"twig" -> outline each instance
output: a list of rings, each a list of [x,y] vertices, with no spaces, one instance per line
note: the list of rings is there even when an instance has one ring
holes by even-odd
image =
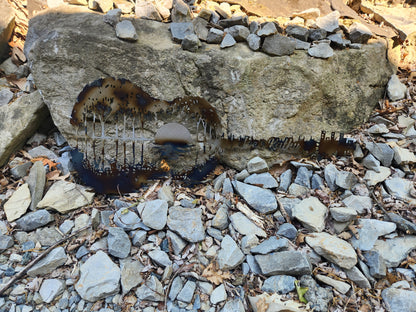
[[[150,195],[151,195],[158,185],[160,181],[159,180],[155,182],[146,192],[143,197],[145,201]]]
[[[240,202],[237,202],[236,208],[245,215],[257,225],[263,229],[265,228],[264,220],[259,216],[257,215],[247,207],[247,206]]]
[[[83,231],[89,228],[92,225],[87,225],[74,233],[68,236],[61,239],[47,249],[41,254],[30,262],[26,267],[17,274],[1,289],[0,290],[0,296],[11,286],[17,281],[22,278],[23,278],[27,271],[44,258],[55,248],[66,241],[82,232]]]
[[[278,202],[279,209],[283,217],[285,218],[286,222],[291,224],[291,220],[289,216],[285,210],[282,204],[277,196],[275,196],[276,198],[277,204]]]

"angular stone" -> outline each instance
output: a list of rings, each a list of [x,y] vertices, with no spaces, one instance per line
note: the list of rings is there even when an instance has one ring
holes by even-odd
[[[328,32],[335,32],[339,27],[338,18],[339,20],[340,14],[338,11],[334,11],[322,17],[317,18],[316,20],[316,24],[319,28],[323,29]]]
[[[389,194],[399,199],[409,203],[414,204],[416,203],[416,199],[410,196],[410,191],[413,190],[413,185],[412,181],[406,179],[398,178],[392,178],[385,180],[384,183]]]
[[[31,168],[32,164],[31,162],[24,162],[26,163],[19,164],[13,167],[12,167],[10,162],[9,166],[11,167],[10,172],[14,178],[19,179],[20,179],[26,176],[29,169]]]
[[[126,207],[125,208],[121,208],[119,209],[115,212],[113,220],[116,225],[121,228],[127,231],[129,231],[134,230],[138,228],[142,228],[143,226],[139,217],[135,212],[131,211]]]
[[[279,56],[290,55],[294,53],[296,46],[296,45],[295,41],[287,37],[283,36],[279,34],[274,34],[276,35],[269,36],[265,38],[263,43],[262,50],[264,52],[270,55],[275,56]]]
[[[308,54],[313,57],[326,59],[331,57],[335,54],[334,53],[333,49],[330,47],[330,43],[321,41],[320,42],[316,42],[312,44],[310,48],[308,50]]]
[[[228,226],[228,209],[226,205],[221,205],[217,211],[217,212],[212,220],[212,221],[211,225],[216,228],[220,230],[223,230],[227,228]]]
[[[148,253],[149,257],[157,264],[163,267],[166,267],[172,265],[172,261],[169,258],[168,254],[163,251],[159,249],[154,249]]]
[[[167,225],[170,230],[177,233],[180,236],[187,241],[192,242],[197,242],[201,241],[205,239],[205,230],[201,220],[202,210],[199,208],[192,208],[172,207],[169,209],[169,213],[167,221]]]
[[[388,308],[388,311],[395,312],[411,311],[415,311],[416,303],[416,291],[413,289],[408,290],[404,289],[396,288],[393,286],[383,290],[381,294],[384,302]]]
[[[227,298],[227,294],[225,290],[224,284],[221,284],[212,291],[210,298],[210,302],[215,305],[216,304],[220,302],[225,301]]]
[[[28,152],[30,156],[34,158],[41,157],[45,157],[51,159],[49,160],[57,161],[58,159],[58,157],[54,152],[42,145],[41,145],[39,146],[38,146],[29,150]]]
[[[167,220],[168,203],[164,200],[157,199],[159,200],[155,200],[146,202],[141,214],[142,220],[143,218],[143,223],[153,229],[160,230],[164,228],[166,224]]]
[[[284,250],[288,250],[289,244],[288,240],[284,238],[280,239],[279,239],[275,236],[273,236],[268,239],[267,239],[260,244],[251,249],[251,253],[254,254],[267,254],[274,251]]]
[[[269,169],[269,168],[266,161],[263,159],[259,157],[255,157],[249,160],[247,164],[247,170],[250,174],[267,172]]]
[[[366,142],[365,144],[367,149],[369,150],[371,154],[381,162],[383,166],[389,167],[391,164],[394,155],[394,151],[386,144],[384,143],[380,143]]]
[[[407,88],[403,83],[401,83],[397,75],[395,75],[395,74],[391,76],[389,81],[387,85],[387,93],[390,99],[390,100],[395,101],[403,99],[406,96]]]
[[[67,260],[67,256],[63,247],[57,247],[50,252],[46,257],[41,260],[28,270],[27,274],[32,277],[43,275],[50,273],[58,267],[64,264]]]
[[[293,210],[295,206],[301,202],[301,200],[297,198],[283,197],[285,198],[280,198],[280,203],[288,214],[290,218],[293,218]]]
[[[235,40],[235,41],[240,42],[246,41],[246,39],[250,33],[249,29],[246,27],[242,25],[236,25],[225,29],[224,31],[225,33],[229,33]]]
[[[207,36],[207,43],[213,43],[218,44],[222,41],[224,36],[224,32],[221,30],[214,28],[210,28],[210,29]]]
[[[28,232],[43,226],[55,220],[53,215],[48,212],[47,210],[43,209],[41,209],[27,214],[21,218],[16,221],[17,226],[24,231]]]
[[[108,245],[108,252],[113,256],[119,258],[125,258],[130,254],[131,244],[130,240],[128,236],[125,231],[121,228],[115,227],[110,227],[108,233],[107,243]]]
[[[358,181],[357,177],[351,172],[345,171],[339,171],[337,175],[335,183],[340,187],[344,189],[351,190],[352,188]]]
[[[111,25],[111,26],[115,26],[116,24],[120,22],[120,17],[122,13],[122,10],[120,9],[115,9],[108,11],[103,17],[104,22],[105,22]]]
[[[360,43],[365,44],[372,36],[372,32],[364,25],[360,23],[356,22],[355,22],[350,26],[349,31],[349,39],[350,39],[352,43]]]
[[[291,183],[292,177],[292,171],[293,170],[289,169],[285,171],[280,175],[280,182],[279,187],[278,189],[282,191],[287,192],[289,187]]]
[[[194,30],[193,25],[191,22],[180,23],[172,22],[174,23],[170,23],[170,30],[172,35],[172,39],[176,42],[180,43],[187,35],[194,34]]]
[[[189,303],[191,302],[196,288],[196,283],[192,281],[188,280],[185,284],[184,286],[177,296],[177,300],[184,302]]]
[[[244,179],[244,183],[260,186],[264,188],[274,188],[278,187],[278,184],[276,180],[270,173],[267,172],[258,174],[255,173]]]
[[[242,213],[238,212],[233,214],[229,217],[233,226],[240,234],[245,235],[249,235],[251,234],[256,235],[260,237],[267,237],[267,235],[265,231],[256,225]]]
[[[277,232],[276,233],[277,236],[283,236],[291,240],[293,240],[295,239],[297,235],[297,231],[296,227],[289,223],[285,223],[281,225],[280,225]]]
[[[265,37],[270,36],[276,34],[278,30],[273,22],[266,22],[268,23],[264,23],[261,28],[257,31],[257,35],[261,37]]]
[[[312,59],[302,51],[291,56],[289,65],[287,57],[271,57],[252,51],[244,44],[233,46],[233,54],[214,46],[196,55],[182,50],[174,43],[167,29],[170,25],[142,19],[132,20],[140,39],[138,43],[134,44],[115,39],[110,25],[103,24],[101,15],[83,13],[81,8],[68,7],[60,9],[63,14],[42,14],[33,18],[25,44],[25,52],[30,58],[32,74],[38,87],[50,108],[54,122],[71,146],[75,146],[75,130],[68,120],[74,105],[74,99],[88,82],[94,81],[99,75],[96,68],[116,77],[122,72],[124,78],[128,79],[156,98],[170,101],[177,97],[186,95],[203,96],[221,115],[221,128],[231,135],[241,136],[256,134],[256,138],[267,140],[279,133],[279,137],[319,136],[321,130],[345,132],[366,120],[383,94],[385,85],[393,71],[385,57],[386,51],[384,44],[377,42],[362,46],[361,50],[349,50],[335,51],[338,62],[324,62]],[[220,158],[225,163],[241,170],[253,154],[242,153],[235,157],[235,150],[230,151],[225,148]],[[258,150],[259,155],[271,164],[276,163],[287,157],[286,153]],[[85,71],[80,75],[71,69],[78,63],[84,64]],[[124,57],[127,53],[141,57],[132,65]],[[360,75],[360,89],[348,83]],[[240,71],[241,69],[251,67],[254,61],[261,70]],[[41,29],[53,29],[59,36],[44,33]],[[320,118],[311,118],[311,111],[323,113]],[[307,111],[300,103],[312,103]],[[229,94],[229,101],[223,102],[224,94]],[[90,48],[85,50],[85,42],[91,42]],[[110,56],[113,62],[101,62]],[[357,108],[361,114],[349,114]],[[230,80],[230,71],[235,78]],[[331,80],[331,84],[321,82]],[[150,71],[151,76],[143,75]],[[237,59],[240,65],[235,67]],[[298,90],[310,90],[305,93]],[[159,44],[155,46],[156,39]]]
[[[356,265],[357,261],[357,256],[352,246],[347,242],[337,237],[324,232],[320,233],[315,233],[311,234],[305,238],[307,244],[318,254],[322,256],[328,260],[334,263],[343,268],[350,269]]]
[[[384,261],[379,252],[375,251],[364,251],[363,255],[369,268],[369,272],[373,277],[378,279],[383,278],[386,276],[387,269]]]
[[[379,236],[382,236],[390,233],[396,230],[396,224],[389,222],[382,221],[374,219],[361,219],[357,221],[359,226],[357,230],[358,231],[359,239],[355,237],[351,237],[351,243],[354,247],[359,249],[363,251],[367,251],[372,249],[375,243]]]
[[[123,294],[124,294],[128,293],[131,289],[142,283],[143,279],[141,275],[141,273],[144,267],[140,262],[140,261],[130,259],[126,259],[126,260],[122,262],[121,275],[121,283]]]
[[[29,188],[28,184],[23,184],[15,191],[9,199],[4,205],[4,211],[6,215],[7,221],[11,222],[16,220],[26,213],[26,212],[29,207],[31,201],[31,197]]]
[[[362,272],[355,266],[353,268],[349,269],[345,269],[347,276],[350,280],[357,284],[358,287],[365,289],[371,288],[371,285],[368,280]]]
[[[406,233],[407,234],[416,234],[416,224],[402,217],[398,214],[389,212],[385,217],[384,217],[386,221],[390,221],[395,223],[399,229]]]
[[[343,39],[342,35],[340,33],[336,33],[328,36],[327,39],[331,41],[330,44],[331,47],[337,49],[345,49],[351,42],[348,40]]]
[[[238,193],[252,208],[261,213],[270,213],[276,211],[277,207],[277,202],[275,197],[272,191],[258,187],[239,182],[240,181],[233,181],[232,183],[234,187]]]
[[[235,45],[236,44],[236,40],[230,35],[231,34],[225,33],[225,35],[222,40],[220,44],[220,47],[223,48],[227,48]]]
[[[325,219],[328,212],[328,208],[320,202],[318,198],[314,197],[310,197],[303,200],[294,207],[292,213],[293,217],[299,220],[306,228],[316,232],[321,232],[325,227]]]
[[[44,167],[42,161],[36,161],[31,168],[27,182],[28,183],[31,195],[31,199],[30,210],[35,210],[38,204],[42,199],[45,186],[46,178],[45,168]]]
[[[310,180],[312,176],[312,171],[309,170],[305,167],[300,167],[298,170],[294,183],[309,188],[311,188],[311,184]]]
[[[140,0],[136,1],[135,9],[135,13],[136,17],[144,19],[154,20],[157,21],[161,21],[162,19],[158,11],[154,5],[154,4],[143,0]]]
[[[228,234],[223,239],[221,243],[221,248],[218,253],[217,258],[218,263],[221,270],[228,270],[233,269],[243,262],[245,258],[245,256],[236,243]]]
[[[322,282],[333,287],[334,288],[339,292],[343,294],[345,294],[349,291],[351,287],[348,283],[342,282],[338,280],[333,279],[327,276],[319,274],[315,275],[316,278],[317,279]]]
[[[136,291],[136,295],[140,300],[157,301],[163,301],[164,299],[164,295],[163,297],[164,292],[163,287],[161,283],[154,275],[150,275],[150,277],[146,280],[145,284],[139,287]]]
[[[201,43],[197,35],[195,34],[190,34],[185,36],[181,43],[181,48],[184,50],[192,52],[196,52],[201,45]]]
[[[113,1],[111,0],[93,0],[96,2],[103,13],[106,13],[112,9],[113,9]]]
[[[311,274],[311,265],[308,260],[306,256],[302,253],[298,251],[280,251],[282,252],[277,252],[266,255],[256,255],[255,258],[263,274],[267,276],[274,275],[294,275],[296,276],[306,274]]]
[[[407,149],[399,147],[400,146],[395,146],[394,148],[393,146],[394,155],[394,159],[397,164],[400,165],[415,163],[416,162],[416,158],[415,154]]]
[[[287,35],[298,39],[304,41],[308,41],[309,31],[307,28],[296,25],[288,25],[285,30]]]
[[[319,28],[317,29],[310,29],[309,32],[309,41],[314,42],[312,41],[317,41],[325,39],[327,36],[327,31],[324,29]]]
[[[41,201],[38,203],[37,208],[47,208],[56,210],[61,213],[65,213],[72,210],[82,207],[89,204],[93,201],[94,193],[89,192],[87,188],[83,186],[73,183],[61,180],[55,182],[49,189]]]
[[[376,185],[376,184],[384,181],[390,176],[391,172],[390,168],[389,168],[381,166],[379,168],[379,172],[374,171],[372,170],[368,170],[363,178],[368,186],[372,186]]]
[[[378,252],[384,260],[387,267],[395,267],[399,266],[402,261],[405,260],[409,252],[415,248],[416,244],[416,236],[408,235],[403,237],[399,237],[383,240],[377,240],[372,250]]]
[[[358,212],[356,213],[362,214],[366,212],[366,211],[370,211],[372,207],[372,201],[370,197],[366,196],[355,195],[351,195],[341,201],[346,205],[346,207],[354,209]]]
[[[318,312],[325,312],[329,310],[328,306],[333,297],[332,290],[328,288],[320,287],[315,281],[312,276],[308,275],[303,275],[300,280],[300,287],[307,287],[308,289],[304,296],[305,298],[313,309]]]
[[[168,230],[166,235],[170,242],[172,246],[173,251],[175,255],[180,255],[182,251],[186,246],[187,245],[185,241],[176,234],[175,233]]]
[[[173,4],[171,16],[172,22],[186,22],[191,21],[191,14],[189,6],[182,0],[176,0]]]
[[[52,302],[55,298],[57,296],[62,293],[65,289],[65,283],[63,280],[55,279],[45,279],[42,283],[42,284],[39,290],[39,293],[43,301],[43,302],[48,303]]]
[[[136,30],[134,26],[130,20],[124,20],[118,23],[117,23],[115,28],[116,32],[116,36],[121,39],[128,41],[133,41],[131,42],[137,41],[138,38]]]
[[[268,278],[265,280],[261,289],[263,291],[271,293],[287,294],[295,289],[295,284],[296,278],[291,276],[285,275],[278,275],[276,276],[272,276]]]
[[[169,293],[169,299],[173,301],[174,300],[175,300],[177,296],[182,289],[183,288],[183,284],[182,280],[180,276],[176,276],[178,277],[175,277],[172,283]]]
[[[260,49],[261,43],[261,37],[253,33],[247,36],[247,43],[251,50],[256,51],[257,51]]]
[[[330,208],[330,212],[333,219],[338,222],[346,222],[354,220],[357,216],[357,212],[354,209],[342,207],[338,207],[336,208]]]
[[[167,185],[164,185],[159,189],[158,194],[158,199],[167,201],[168,205],[171,206],[173,205],[174,201],[174,195],[171,187]]]
[[[0,252],[2,252],[6,250],[14,245],[14,242],[13,237],[1,234],[0,235]]]
[[[119,283],[121,275],[119,267],[109,258],[107,254],[102,251],[98,251],[95,255],[91,256],[85,263],[80,266],[80,277],[78,281],[75,285],[75,289],[82,298],[87,301],[94,302],[115,294],[119,291]]]

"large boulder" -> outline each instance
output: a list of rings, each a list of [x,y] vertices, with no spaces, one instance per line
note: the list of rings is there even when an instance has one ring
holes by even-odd
[[[75,131],[69,120],[77,96],[86,84],[102,77],[111,76],[128,79],[155,98],[168,100],[187,95],[203,97],[214,107],[221,119],[222,130],[226,135],[253,136],[257,139],[267,139],[274,136],[314,136],[319,139],[321,130],[346,132],[366,120],[383,93],[393,69],[386,58],[386,48],[383,43],[376,41],[357,49],[335,51],[333,57],[324,60],[311,57],[304,51],[297,51],[291,56],[273,57],[260,52],[254,52],[243,42],[225,50],[216,45],[204,45],[195,53],[182,50],[180,46],[172,41],[168,24],[153,21],[136,19],[132,20],[138,35],[138,41],[134,43],[118,39],[113,28],[104,22],[101,15],[86,12],[81,8],[69,7],[48,11],[31,19],[25,48],[36,84],[50,110],[54,122],[70,144],[75,145]],[[236,156],[235,150],[231,148],[221,154],[222,160],[231,165],[240,168],[257,153],[267,160],[275,162],[283,159],[278,153],[259,152],[252,150],[249,154]]]

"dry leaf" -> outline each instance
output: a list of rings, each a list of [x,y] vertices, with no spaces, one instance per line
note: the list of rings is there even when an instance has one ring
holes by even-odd
[[[204,270],[202,274],[202,276],[208,279],[208,280],[216,285],[223,283],[223,280],[230,279],[232,275],[228,272],[224,272],[218,269],[216,262],[211,262]]]
[[[338,237],[342,239],[347,240],[351,238],[353,236],[349,233],[347,232],[343,232],[339,234]]]
[[[266,303],[266,299],[264,298],[261,299],[256,302],[257,312],[266,312],[268,310],[269,306],[269,305],[270,304]]]

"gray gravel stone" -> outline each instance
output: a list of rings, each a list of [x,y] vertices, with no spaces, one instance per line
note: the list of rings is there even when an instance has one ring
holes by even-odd
[[[164,291],[163,287],[161,283],[154,275],[150,275],[150,277],[146,280],[145,284],[139,287],[136,291],[136,295],[140,300],[157,301],[163,301],[164,299]]]
[[[295,49],[298,50],[308,50],[310,47],[312,45],[308,42],[303,41],[295,38],[294,40],[296,44],[296,45]]]
[[[32,162],[27,162],[13,166],[10,170],[10,172],[14,178],[19,179],[20,179],[26,176],[28,172],[28,171],[32,166]],[[29,187],[30,189],[30,186]]]
[[[399,266],[402,261],[405,260],[410,251],[414,249],[416,245],[416,236],[410,235],[405,236],[382,240],[377,240],[372,250],[378,252],[384,260],[387,267],[395,267]]]
[[[271,293],[287,294],[295,289],[295,282],[296,278],[291,276],[285,275],[278,275],[276,276],[272,276],[268,278],[265,280],[261,289],[263,291]]]
[[[224,30],[225,33],[229,33],[237,42],[241,42],[246,41],[247,38],[250,33],[249,29],[246,27],[242,25],[234,25]]]
[[[357,284],[358,287],[365,289],[371,288],[371,284],[370,283],[363,273],[355,266],[354,267],[348,270],[349,269],[345,269],[345,273],[346,273],[348,278],[356,284]]]
[[[140,228],[142,224],[140,219],[138,215],[134,212],[130,210],[126,207],[127,208],[121,208],[119,209],[115,212],[113,220],[116,225],[121,228],[127,231],[135,230],[136,229]]]
[[[366,147],[374,157],[380,161],[383,166],[388,167],[391,165],[394,156],[394,152],[390,147],[390,146],[384,143],[380,143],[366,142],[365,145]]]
[[[227,299],[227,294],[225,290],[224,284],[221,284],[212,291],[210,298],[210,302],[215,305]]]
[[[5,88],[1,90],[0,91],[0,106],[5,105],[6,105],[13,99],[14,93],[9,90],[10,89]]]
[[[65,283],[63,280],[55,279],[45,279],[42,284],[39,290],[39,293],[43,301],[43,302],[48,303],[52,302],[53,300],[65,290]]]
[[[327,34],[327,31],[324,29],[319,28],[317,29],[309,29],[309,41],[313,42],[314,41],[318,41],[326,38]]]
[[[330,33],[335,31],[338,30],[339,26],[338,20],[340,16],[340,14],[338,11],[334,11],[322,17],[318,17],[316,20],[316,25],[320,28]]]
[[[354,247],[359,249],[362,251],[367,251],[372,249],[375,243],[379,236],[382,236],[390,233],[396,230],[396,224],[391,222],[387,222],[374,219],[361,219],[357,221],[359,226],[357,230],[358,231],[359,239],[355,237],[351,237],[351,243]]]
[[[120,21],[120,17],[122,13],[121,9],[115,9],[108,11],[103,17],[104,22],[105,22],[111,25],[112,26],[114,26]]]
[[[316,232],[321,232],[325,227],[325,219],[328,212],[328,208],[320,202],[318,198],[314,197],[310,197],[303,200],[294,207],[292,213],[293,217],[299,220],[302,224],[306,228]]]
[[[340,187],[344,189],[351,190],[352,188],[358,181],[357,177],[351,172],[345,171],[339,171],[337,174],[335,183]]]
[[[16,221],[17,226],[24,231],[28,232],[43,226],[55,220],[52,214],[50,214],[47,210],[43,209],[42,209],[27,214],[22,217]]]
[[[232,300],[227,302],[220,311],[221,312],[245,312],[245,309],[243,304],[241,300],[239,299],[234,299]]]
[[[300,285],[303,287],[308,287],[308,290],[304,296],[310,305],[313,311],[322,312],[328,312],[328,304],[333,299],[332,289],[320,287],[310,275],[303,275],[300,280]]]
[[[197,35],[195,34],[189,34],[185,36],[181,43],[181,47],[184,51],[185,50],[192,52],[196,52],[199,48],[201,45],[201,43]]]
[[[196,283],[192,281],[188,280],[185,284],[184,286],[177,296],[177,300],[184,302],[189,303],[191,302],[196,288]]]
[[[414,163],[416,162],[416,157],[414,153],[407,149],[399,147],[400,146],[396,146],[394,147],[393,148],[394,154],[394,158],[395,162],[399,165],[403,165],[407,164]]]
[[[345,49],[351,42],[351,41],[344,39],[343,39],[341,34],[340,33],[336,33],[328,36],[327,39],[331,41],[330,45],[331,45],[332,48],[339,49]]]
[[[312,189],[323,189],[324,185],[323,180],[318,174],[313,174],[312,177],[311,181],[311,185]]]
[[[240,234],[245,235],[256,235],[260,237],[267,237],[267,233],[255,224],[241,212],[238,212],[233,214],[230,217],[231,222],[233,226]]]
[[[296,45],[295,41],[290,38],[278,34],[274,34],[276,35],[269,36],[265,38],[263,43],[262,50],[264,52],[273,56],[277,56],[290,55],[294,53],[296,46]]]
[[[251,253],[254,254],[267,254],[274,251],[287,250],[289,246],[289,244],[288,240],[284,238],[280,239],[279,240],[276,236],[272,236],[264,241],[262,243],[251,249]]]
[[[167,221],[168,228],[172,231],[176,232],[180,236],[187,241],[192,242],[197,242],[201,241],[205,239],[205,230],[201,220],[202,210],[199,208],[193,208],[171,207],[169,210],[169,215]]]
[[[219,44],[223,40],[224,34],[225,33],[221,30],[214,28],[210,28],[210,29],[207,36],[207,43]]]
[[[330,43],[321,41],[322,42],[316,42],[311,45],[311,46],[308,50],[308,54],[313,57],[326,59],[332,57],[334,53],[333,49],[330,47]]]
[[[221,188],[225,179],[227,176],[226,172],[224,172],[214,179],[213,183],[214,191],[219,191]]]
[[[183,249],[186,247],[187,243],[179,236],[173,232],[168,230],[166,236],[170,241],[173,251],[175,255],[180,255]]]
[[[307,28],[296,25],[288,25],[286,28],[286,35],[289,36],[296,38],[303,41],[308,41],[309,31]]]
[[[282,191],[287,192],[289,187],[291,183],[292,177],[292,171],[293,170],[289,169],[285,171],[280,175],[280,181],[278,189]]]
[[[225,33],[225,35],[222,40],[220,44],[221,49],[222,48],[226,48],[234,46],[236,44],[236,40],[233,37],[233,36],[228,33]]]
[[[270,173],[266,172],[264,173],[257,174],[255,173],[253,174],[244,179],[244,183],[252,184],[255,185],[260,186],[264,188],[274,188],[278,187],[278,184],[276,180]]]
[[[297,236],[297,231],[296,227],[289,223],[285,223],[281,225],[280,225],[277,232],[276,231],[276,235],[281,236],[283,236],[291,240],[294,240]]]
[[[252,208],[261,213],[269,213],[273,212],[277,210],[277,204],[275,196],[273,192],[269,190],[254,186],[239,182],[240,181],[232,181],[233,185],[236,190]]]
[[[395,223],[399,229],[408,234],[416,234],[416,224],[410,221],[405,219],[399,215],[395,213],[390,212],[384,217],[386,221],[390,221]]]
[[[367,196],[351,195],[342,200],[342,201],[346,206],[346,207],[354,209],[358,212],[356,213],[362,214],[366,212],[367,211],[371,211],[372,206],[372,202],[371,198]]]
[[[413,188],[413,182],[409,180],[400,178],[391,178],[386,180],[385,179],[384,184],[389,194],[397,198],[406,202],[414,204],[416,203],[416,199],[410,196],[410,192]]]
[[[134,231],[130,232],[130,235],[133,246],[139,247],[140,246],[144,243],[147,235],[147,232],[142,230],[137,230],[139,231]]]
[[[278,30],[273,22],[267,22],[263,24],[259,30],[258,28],[257,35],[261,37],[265,37],[270,36],[276,34]],[[251,28],[251,25],[250,26]]]
[[[354,220],[357,216],[357,214],[356,210],[349,208],[341,207],[338,207],[334,208],[330,208],[330,212],[333,219],[338,222],[346,222]]]
[[[167,185],[164,185],[159,189],[158,194],[158,199],[163,200],[164,200],[169,204],[167,205],[172,206],[174,202],[174,195],[171,187]]]
[[[378,172],[380,171],[380,161],[375,158],[372,154],[368,154],[362,161],[362,165],[368,169]]]
[[[335,165],[331,163],[332,164],[327,165],[324,170],[324,174],[325,180],[328,186],[331,191],[335,191],[337,188],[337,186],[335,182],[339,171],[338,170]]]
[[[187,22],[181,23],[177,22],[173,22],[171,23],[170,24],[170,30],[174,41],[180,43],[187,35],[194,34],[193,22]],[[209,33],[208,36],[209,38]]]
[[[228,226],[228,209],[226,205],[224,204],[222,204],[217,211],[212,221],[211,225],[216,228],[222,230],[226,229]]]
[[[2,252],[6,250],[14,245],[14,242],[13,237],[6,235],[4,235],[0,234],[0,252]]]
[[[402,99],[406,96],[407,89],[405,85],[401,83],[397,75],[393,74],[390,78],[390,79],[387,86],[387,93],[389,97],[392,101],[396,101]]]
[[[209,29],[208,25],[208,21],[200,17],[196,17],[196,18],[192,20],[192,22],[194,26],[194,30],[199,40],[206,41],[208,36]]]
[[[247,163],[247,169],[250,174],[257,173],[261,173],[266,172],[270,169],[269,168],[266,161],[258,156],[253,158]]]
[[[177,296],[182,289],[183,288],[183,284],[182,280],[180,276],[176,276],[178,277],[175,277],[171,285],[171,287],[169,293],[169,299],[173,301],[174,300],[175,300]]]
[[[163,251],[159,249],[154,249],[148,253],[149,257],[156,263],[161,266],[164,267],[172,265],[172,262],[169,258],[168,254]]]
[[[54,249],[46,256],[46,257],[41,260],[30,269],[28,270],[27,274],[32,277],[48,274],[58,267],[64,264],[67,260],[67,256],[63,247],[58,247]]]
[[[319,274],[316,274],[315,277],[317,279],[323,283],[328,285],[332,287],[342,294],[346,295],[345,294],[351,289],[351,286],[347,283],[337,280],[331,278],[327,276]]]
[[[358,43],[365,44],[372,36],[372,32],[364,25],[360,23],[356,22],[355,22],[350,26],[349,31],[349,39],[350,39],[352,43]]]
[[[119,258],[125,258],[130,254],[131,244],[130,240],[128,236],[125,231],[121,228],[115,227],[110,227],[108,231],[107,243],[108,245],[108,252],[113,256]]]
[[[258,51],[260,49],[261,43],[261,37],[253,33],[249,34],[246,39],[247,43],[250,49],[254,51]]]
[[[141,214],[142,219],[144,224],[153,229],[160,230],[164,228],[166,224],[167,220],[168,203],[164,200],[157,199],[157,200],[150,201],[146,202]]]
[[[221,243],[221,248],[218,253],[217,258],[218,263],[221,270],[226,270],[233,269],[243,262],[245,257],[243,253],[238,246],[234,240],[227,234],[223,239]]]
[[[285,197],[279,199],[280,204],[282,205],[284,209],[292,220],[293,217],[293,209],[296,205],[300,203],[302,201],[298,198],[295,198]]]
[[[305,167],[300,167],[297,172],[297,174],[294,183],[298,184],[299,185],[304,186],[308,188],[311,188],[311,184],[310,181],[313,172],[309,170]]]
[[[366,264],[367,264],[370,270],[370,274],[374,277],[378,279],[382,278],[386,276],[387,269],[384,260],[381,256],[377,251],[365,251],[367,252],[363,252],[363,257],[367,260]]]
[[[223,185],[222,194],[225,195],[229,194],[233,194],[233,188],[230,178],[226,178],[224,181]]]
[[[392,287],[387,288],[382,291],[381,295],[384,302],[388,308],[388,311],[393,312],[405,312],[403,311],[416,312],[416,292],[413,288],[409,290],[405,289],[396,288],[393,283]]]
[[[256,255],[255,259],[262,273],[267,276],[274,275],[295,275],[311,274],[311,265],[308,260],[304,254],[298,251],[283,251],[281,252],[275,252],[270,254],[264,255]]]

